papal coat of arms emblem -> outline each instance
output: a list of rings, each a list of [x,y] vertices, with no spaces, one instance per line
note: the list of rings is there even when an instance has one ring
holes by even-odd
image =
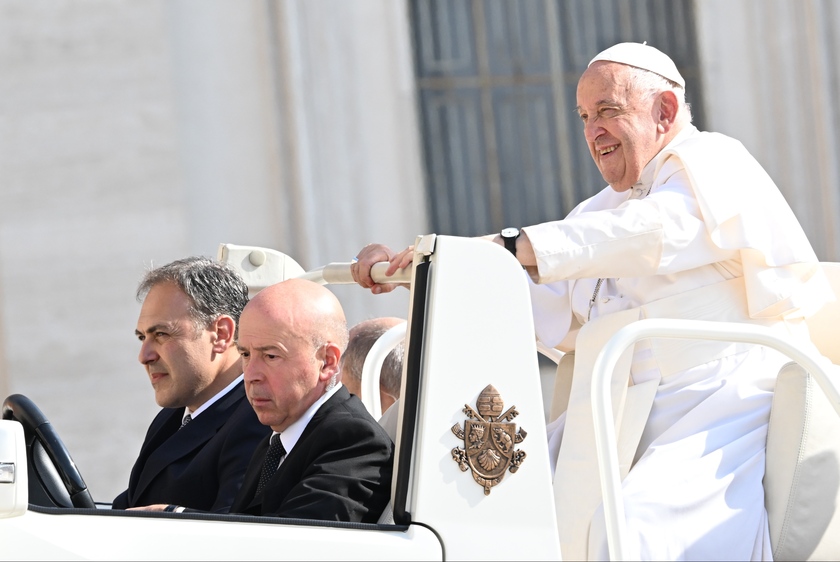
[[[522,443],[528,433],[521,427],[517,432],[515,423],[509,423],[519,414],[513,405],[503,413],[504,403],[496,387],[489,385],[479,394],[476,404],[478,412],[468,405],[462,410],[467,417],[464,430],[457,422],[451,429],[458,438],[464,440],[465,448],[455,447],[452,451],[453,460],[458,463],[462,471],[472,470],[473,477],[478,484],[484,487],[484,494],[489,495],[492,487],[500,483],[507,469],[512,473],[516,473],[526,456],[526,452],[514,448],[514,444]]]

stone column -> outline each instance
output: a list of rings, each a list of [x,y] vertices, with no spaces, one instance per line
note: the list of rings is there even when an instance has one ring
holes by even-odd
[[[840,45],[836,32],[840,24],[840,7],[834,2],[822,0],[746,0],[735,2],[724,0],[707,0],[695,3],[709,129],[730,135],[742,141],[774,179],[799,219],[819,257],[824,260],[840,260],[840,115],[836,102],[840,86]]]

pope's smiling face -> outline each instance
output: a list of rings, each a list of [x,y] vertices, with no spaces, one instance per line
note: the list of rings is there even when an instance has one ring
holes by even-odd
[[[591,154],[603,177],[616,192],[626,191],[638,181],[645,166],[665,146],[662,126],[659,119],[658,97],[635,91],[631,82],[632,68],[626,65],[609,62],[599,61],[594,63],[584,72],[579,81],[577,91],[577,109],[584,126],[584,133]]]

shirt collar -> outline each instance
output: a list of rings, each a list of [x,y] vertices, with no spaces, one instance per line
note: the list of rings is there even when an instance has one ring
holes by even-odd
[[[189,414],[193,420],[204,411],[229,392],[244,379],[244,374],[241,374],[218,393],[201,405],[195,412],[191,412],[189,408],[185,407],[182,420]]]
[[[686,126],[644,167],[639,181],[631,187],[630,192],[629,199],[641,199],[647,196],[651,189],[654,179],[654,175],[660,155],[670,148],[682,142],[696,131],[695,126],[690,124]]]
[[[339,381],[333,388],[327,391],[307,409],[302,416],[283,431],[280,438],[287,455],[297,443],[306,427],[320,407],[343,385]]]

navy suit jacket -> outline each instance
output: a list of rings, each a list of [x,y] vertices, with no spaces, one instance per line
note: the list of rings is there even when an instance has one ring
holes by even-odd
[[[390,493],[394,446],[387,434],[369,414],[360,400],[341,386],[317,411],[294,446],[259,496],[254,497],[269,441],[268,436],[259,445],[249,465],[243,484],[230,512],[294,518],[362,522],[376,522],[390,499]]]
[[[241,485],[248,462],[259,442],[271,432],[270,428],[261,424],[245,395],[244,382],[240,383],[218,400],[180,431],[184,408],[163,408],[151,423],[137,460],[131,472],[128,489],[115,498],[112,507],[118,509],[155,504],[174,504],[201,510],[224,513],[228,511]]]

